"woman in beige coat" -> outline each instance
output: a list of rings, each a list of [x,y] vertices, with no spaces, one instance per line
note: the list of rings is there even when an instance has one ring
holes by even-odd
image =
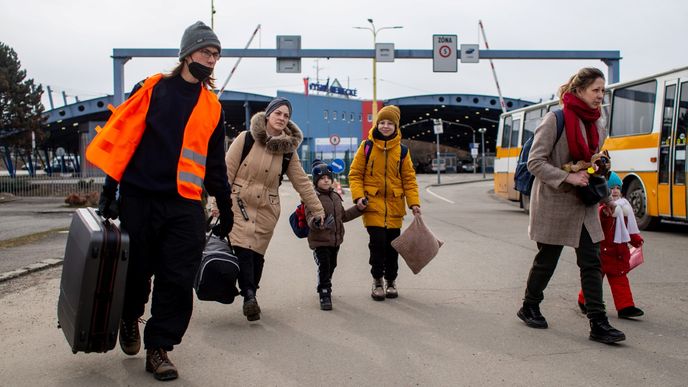
[[[240,133],[230,147],[226,155],[227,173],[232,186],[232,198],[234,217],[234,225],[229,236],[240,264],[239,285],[244,300],[243,312],[249,321],[260,320],[260,310],[255,296],[263,270],[264,257],[280,214],[280,204],[279,189],[284,154],[292,154],[286,172],[289,180],[308,208],[314,213],[316,218],[322,219],[324,213],[323,208],[313,189],[312,184],[302,167],[296,151],[303,139],[303,134],[296,124],[290,120],[292,110],[290,102],[283,98],[276,98],[269,103],[265,112],[255,114],[251,120],[250,131]],[[247,135],[252,136],[255,142],[242,162],[241,157]]]
[[[565,130],[557,141],[556,117],[553,112],[548,113],[536,130],[528,161],[528,169],[535,177],[530,200],[529,237],[537,243],[538,250],[528,277],[523,306],[516,315],[529,326],[535,328],[547,328],[547,322],[540,312],[539,305],[544,297],[543,293],[555,269],[563,247],[570,246],[575,249],[591,328],[590,339],[606,343],[618,342],[625,339],[625,335],[609,325],[602,296],[602,279],[599,242],[604,238],[596,205],[586,206],[577,196],[575,186],[587,186],[589,175],[585,170],[574,173],[565,172],[561,167],[567,162],[583,160],[590,161],[591,156],[598,152],[607,135],[601,112],[605,81],[603,73],[595,68],[583,68],[576,73],[558,90],[563,107]],[[602,200],[613,208],[610,197]]]

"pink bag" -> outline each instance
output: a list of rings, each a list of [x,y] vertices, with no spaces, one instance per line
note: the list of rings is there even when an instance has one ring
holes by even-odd
[[[635,247],[631,247],[630,252],[630,258],[629,262],[630,266],[629,271],[632,270],[644,262],[644,259],[642,247],[643,246],[636,248]]]
[[[436,255],[443,242],[437,239],[428,227],[424,223],[420,215],[415,215],[412,223],[395,239],[391,243],[392,247],[400,254],[414,274],[418,274]]]

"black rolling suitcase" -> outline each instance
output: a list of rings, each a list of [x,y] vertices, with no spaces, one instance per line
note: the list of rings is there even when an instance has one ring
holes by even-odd
[[[113,222],[100,217],[93,208],[84,208],[76,210],[71,222],[65,251],[58,304],[58,321],[73,352],[105,352],[114,348],[117,340],[118,327],[123,304],[129,253],[129,236],[119,229],[119,222]]]

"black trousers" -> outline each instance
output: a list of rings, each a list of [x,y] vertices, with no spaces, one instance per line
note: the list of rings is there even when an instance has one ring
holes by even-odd
[[[335,269],[337,265],[337,259],[339,248],[339,246],[335,247],[327,246],[325,247],[316,247],[313,252],[314,259],[318,269],[318,281],[317,290],[326,289],[331,289],[332,285],[331,280]]]
[[[380,227],[369,226],[367,228],[370,238],[369,244],[370,256],[369,263],[371,266],[371,274],[374,279],[379,279],[383,277],[389,281],[393,281],[397,278],[398,272],[398,253],[391,245],[391,241],[400,235],[401,229],[393,228],[392,229]]]
[[[238,278],[238,282],[240,289],[240,294],[245,297],[247,296],[247,290],[252,292],[254,295],[259,287],[259,283],[261,279],[264,265],[264,256],[252,250],[240,247],[234,247],[235,253],[239,261],[240,270]]]
[[[191,318],[193,306],[193,289],[194,278],[200,262],[205,242],[205,216],[200,201],[194,201],[181,198],[155,198],[122,196],[120,213],[122,228],[128,232],[130,239],[130,257],[122,319],[137,319],[142,316],[151,291],[151,280],[154,276],[152,297],[151,316],[145,325],[144,336],[144,346],[148,349],[162,348],[169,351],[176,345],[180,343]]]
[[[600,260],[600,243],[593,243],[587,230],[583,227],[578,249],[574,249],[577,257],[577,264],[580,269],[581,286],[586,302],[588,316],[606,313],[603,298],[601,265]],[[528,277],[524,301],[525,303],[539,304],[544,298],[543,292],[553,274],[559,259],[563,246],[537,243],[539,251],[536,255]]]

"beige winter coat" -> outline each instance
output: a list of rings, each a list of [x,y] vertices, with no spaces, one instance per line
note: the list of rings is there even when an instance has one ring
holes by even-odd
[[[604,239],[603,233],[596,205],[586,207],[577,196],[575,187],[564,182],[568,173],[561,169],[562,165],[572,160],[569,151],[568,143],[565,129],[555,146],[557,131],[555,113],[549,112],[543,119],[539,127],[535,130],[535,134],[527,165],[528,169],[535,177],[530,199],[530,211],[529,234],[531,240],[546,244],[578,247],[583,224],[590,235],[593,242],[598,242]],[[604,120],[600,119],[596,124],[598,128],[600,147],[604,142],[607,136]],[[586,139],[584,124],[580,121],[580,127],[583,132],[583,138]],[[609,198],[602,201],[608,202]]]
[[[226,155],[227,173],[232,186],[231,194],[234,225],[230,234],[230,240],[233,245],[249,249],[261,254],[265,254],[280,214],[279,181],[284,153],[295,151],[303,139],[303,133],[291,120],[281,136],[275,137],[267,136],[265,115],[262,111],[252,117],[250,130],[255,141],[249,153],[239,167],[246,132],[242,132],[231,145]],[[305,204],[318,216],[323,216],[323,208],[313,189],[312,183],[304,171],[297,153],[295,152],[285,173]],[[244,219],[238,204],[238,197],[242,200],[249,219]]]

